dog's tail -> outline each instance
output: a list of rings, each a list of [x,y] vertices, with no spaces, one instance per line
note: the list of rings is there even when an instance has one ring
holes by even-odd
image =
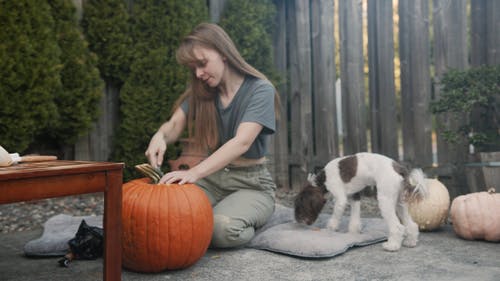
[[[325,184],[326,179],[326,175],[324,169],[321,169],[317,174],[311,173],[309,173],[307,177],[307,181],[313,186],[315,187],[319,187],[322,191],[324,193],[328,192],[327,191]]]
[[[408,178],[408,182],[411,187],[411,189],[410,187],[411,193],[408,195],[411,197],[415,197],[418,199],[422,199],[427,197],[429,193],[425,179],[426,177],[422,170],[418,168],[415,168],[410,171]]]

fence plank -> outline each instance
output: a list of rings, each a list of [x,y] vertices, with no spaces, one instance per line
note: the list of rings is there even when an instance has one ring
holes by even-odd
[[[290,144],[292,153],[290,171],[292,189],[296,190],[300,188],[306,179],[307,172],[310,171],[313,152],[312,139],[312,112],[311,62],[310,29],[309,4],[305,1],[298,0],[291,3],[288,15],[291,15],[290,28],[290,48],[289,52],[290,70],[290,106],[292,113],[289,121],[294,125],[291,129],[291,133]]]
[[[410,89],[410,79],[409,55],[410,49],[408,45],[410,40],[409,27],[409,17],[405,15],[409,14],[409,6],[407,1],[400,1],[398,7],[399,23],[399,32],[398,36],[399,44],[400,74],[401,116],[401,128],[403,140],[403,149],[404,159],[410,158],[409,155],[414,155],[414,141],[412,137],[410,125],[413,124],[413,114],[406,111],[411,109],[411,97],[408,89]]]
[[[486,0],[475,0],[471,2],[471,32],[470,36],[471,48],[471,66],[475,67],[487,64],[487,48],[486,7]]]
[[[362,1],[339,0],[339,20],[341,64],[341,90],[342,96],[344,128],[345,128],[343,143],[344,149],[344,154],[349,154],[361,151],[367,151],[367,145],[366,130],[367,132],[366,119],[363,68],[364,64],[363,53],[362,24]]]
[[[322,1],[311,1],[311,8],[312,34],[312,71],[313,75],[312,80],[314,100],[314,123],[315,153],[314,166],[321,167],[339,154],[338,149],[338,139],[337,124],[335,118],[337,115],[335,95],[335,83],[336,79],[335,68],[334,14],[334,5],[333,1],[327,0]]]
[[[433,3],[434,26],[434,61],[435,71],[434,82],[437,86],[435,89],[436,98],[439,98],[440,92],[439,84],[442,76],[450,69],[465,69],[468,67],[467,56],[467,41],[466,0],[457,0],[453,1],[441,0],[435,0]],[[449,130],[457,130],[465,120],[465,116],[461,116],[458,120],[447,114],[441,114],[436,118],[438,123],[437,138],[438,163],[441,165],[453,165],[455,173],[455,183],[450,191],[452,197],[462,194],[467,193],[465,173],[463,164],[466,163],[468,146],[466,140],[462,139],[460,143],[456,144],[449,143],[441,137],[440,125]]]
[[[288,156],[289,152],[288,147],[288,110],[287,106],[288,102],[286,77],[287,69],[287,54],[286,45],[287,35],[286,12],[286,1],[277,1],[277,29],[273,35],[274,55],[274,64],[277,70],[281,74],[282,81],[279,85],[275,85],[280,94],[281,107],[280,118],[277,124],[277,132],[271,140],[270,151],[270,169],[272,174],[274,175],[275,181],[279,188],[290,189],[288,162],[289,164]]]
[[[106,87],[98,106],[100,114],[98,119],[94,124],[93,128],[88,135],[79,139],[74,148],[74,159],[79,160],[108,161],[113,148],[113,141],[114,133],[119,121],[119,91],[118,87],[106,82]]]
[[[226,0],[208,0],[208,3],[210,18],[211,21],[216,23],[219,22],[220,18],[225,6]]]
[[[497,0],[487,0],[486,16],[486,20],[487,48],[487,55],[488,53],[487,61],[488,65],[496,65],[500,64],[500,2]]]
[[[429,21],[429,17],[428,0],[417,0],[413,1],[399,1],[400,40],[401,81],[402,115],[402,123],[404,160],[418,166],[424,167],[432,165],[432,149],[431,134],[432,130],[431,117],[429,110],[429,106],[431,90],[430,77],[430,66],[429,29],[428,25]]]
[[[104,137],[106,133],[106,120],[107,116],[106,99],[106,90],[99,103],[99,107],[100,115],[97,121],[94,123],[93,128],[88,135],[81,138],[79,140],[75,145],[75,160],[82,160],[101,161],[106,160],[104,155],[106,152],[104,149],[108,140]]]
[[[393,14],[392,1],[368,1],[368,37],[369,83],[371,120],[370,118],[371,145],[372,151],[386,155],[395,159],[399,159],[398,152],[398,128],[394,76],[394,51],[393,28]]]

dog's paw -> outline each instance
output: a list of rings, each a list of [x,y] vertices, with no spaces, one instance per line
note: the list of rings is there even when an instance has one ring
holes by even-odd
[[[411,248],[416,247],[417,245],[418,240],[414,238],[410,237],[406,237],[403,241],[403,246]]]
[[[331,230],[336,231],[338,230],[339,222],[335,220],[330,220],[327,225],[327,228]]]
[[[394,252],[399,250],[401,246],[400,244],[393,242],[387,241],[389,242],[384,242],[382,245],[383,249],[387,251]]]
[[[349,225],[348,231],[353,234],[357,234],[361,233],[361,225],[357,224],[358,225]]]
[[[406,230],[405,237],[402,244],[406,247],[416,247],[418,241],[419,233],[418,227],[415,223],[414,226],[415,227],[408,227]]]

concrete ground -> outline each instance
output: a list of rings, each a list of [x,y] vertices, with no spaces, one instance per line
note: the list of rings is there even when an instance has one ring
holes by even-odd
[[[301,280],[399,280],[410,281],[414,280],[493,281],[500,281],[500,243],[462,240],[455,235],[451,226],[447,225],[435,232],[421,233],[419,245],[415,248],[402,248],[399,252],[393,253],[383,251],[380,243],[352,249],[341,255],[325,259],[303,259],[261,250],[250,249],[214,250],[210,249],[195,265],[183,270],[169,271],[153,274],[147,274],[131,272],[124,269],[122,273],[122,280],[139,281],[174,280],[214,280],[219,281],[250,280]],[[0,280],[8,281],[35,280],[73,280],[77,281],[92,280],[102,280],[102,259],[91,261],[74,261],[69,268],[60,268],[57,262],[59,258],[28,258],[23,255],[23,247],[25,243],[41,235],[41,230],[4,234],[0,234]]]

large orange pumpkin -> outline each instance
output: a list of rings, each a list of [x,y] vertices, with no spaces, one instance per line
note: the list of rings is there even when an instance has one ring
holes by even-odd
[[[207,196],[201,189],[192,184],[152,184],[150,179],[144,178],[131,181],[123,185],[123,209],[122,213],[123,235],[122,249],[123,255],[123,266],[134,271],[145,272],[158,272],[168,269],[179,269],[187,267],[197,262],[205,253],[211,240],[213,228],[213,215],[211,205]]]
[[[482,239],[495,242],[500,240],[500,196],[493,188],[486,192],[477,192],[459,196],[455,198],[452,202],[450,210],[450,217],[452,221],[453,227],[457,235],[465,239],[471,240],[478,239]]]

